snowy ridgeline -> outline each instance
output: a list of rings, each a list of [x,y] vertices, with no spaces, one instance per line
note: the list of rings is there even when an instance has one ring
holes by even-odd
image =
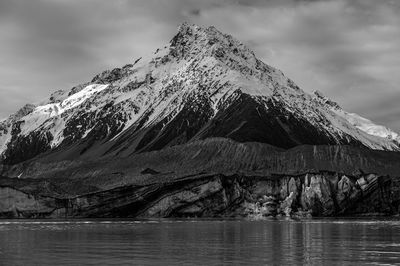
[[[184,24],[180,28],[178,33],[169,44],[151,55],[137,60],[132,64],[97,75],[91,82],[75,87],[80,89],[68,93],[60,92],[62,96],[35,107],[27,114],[19,118],[12,117],[0,123],[0,154],[4,153],[8,144],[17,138],[12,135],[12,126],[18,124],[19,129],[18,136],[27,137],[34,132],[51,135],[50,147],[58,147],[66,137],[66,127],[72,120],[81,121],[74,124],[74,130],[80,138],[85,138],[98,123],[105,123],[103,118],[113,112],[111,118],[119,119],[120,131],[111,139],[116,139],[136,122],[146,116],[144,127],[149,127],[160,121],[170,121],[180,113],[184,107],[191,103],[195,106],[197,102],[206,101],[212,108],[212,117],[235,101],[234,95],[239,91],[252,97],[268,108],[267,101],[279,103],[285,110],[306,121],[326,134],[338,140],[347,136],[356,139],[366,146],[375,149],[399,150],[399,135],[383,126],[377,125],[369,120],[343,110],[336,104],[319,93],[312,95],[305,93],[280,71],[263,63],[255,57],[254,53],[236,39],[220,32],[213,27],[205,28]],[[195,109],[196,113],[206,111]]]

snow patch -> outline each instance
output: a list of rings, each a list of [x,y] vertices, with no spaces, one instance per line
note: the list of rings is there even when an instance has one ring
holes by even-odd
[[[21,125],[21,134],[26,135],[42,126],[48,119],[59,116],[68,110],[72,109],[80,105],[94,94],[99,92],[107,88],[108,84],[105,85],[101,84],[92,84],[87,86],[82,90],[70,96],[60,103],[56,103],[48,104],[36,107],[33,112],[20,119],[25,122]],[[53,130],[56,131],[63,130],[63,127],[59,127]]]
[[[399,134],[395,132],[384,126],[375,124],[370,120],[360,116],[354,113],[349,113],[343,110],[342,110],[335,112],[339,115],[343,117],[354,126],[370,135],[379,137],[391,140],[400,140]]]
[[[11,139],[11,127],[9,127],[5,130],[7,130],[7,133],[4,133],[0,132],[0,155],[3,154],[7,147],[7,145]]]
[[[110,85],[108,84],[104,84],[106,85],[100,84],[92,84],[87,86],[82,90],[68,97],[68,98],[61,102],[60,107],[65,111],[73,108],[83,103],[86,99],[90,98],[93,94],[97,93],[105,89]]]

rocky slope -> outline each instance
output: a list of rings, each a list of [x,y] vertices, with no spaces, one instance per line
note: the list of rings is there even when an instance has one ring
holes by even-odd
[[[103,191],[71,197],[60,198],[49,195],[34,195],[6,186],[0,187],[0,217],[9,218],[55,218],[100,217],[246,217],[256,218],[267,217],[280,215],[305,217],[316,216],[351,215],[381,215],[398,214],[400,201],[398,195],[392,194],[393,190],[399,191],[399,182],[394,182],[389,177],[372,174],[353,176],[329,172],[318,173],[295,176],[283,176],[251,177],[240,175],[226,176],[221,174],[217,175],[206,175],[169,182],[165,184],[149,184],[142,186],[129,185]]]
[[[242,43],[212,27],[204,28],[184,23],[170,43],[146,58],[138,58],[134,63],[98,74],[89,82],[76,86],[68,91],[57,91],[44,101],[34,105],[27,105],[15,114],[0,123],[0,200],[0,217],[139,217],[207,216],[339,215],[372,213],[397,214],[399,210],[398,194],[400,171],[400,137],[391,130],[344,110],[336,103],[317,92],[311,95],[303,91],[280,71],[262,62]]]
[[[6,170],[10,176],[17,174],[22,167],[31,174],[25,178],[0,178],[0,217],[51,217],[55,218],[72,217],[239,217],[243,216],[260,217],[281,215],[302,216],[319,216],[377,214],[398,214],[400,203],[399,196],[400,182],[400,153],[377,151],[347,146],[301,146],[288,150],[281,150],[266,144],[254,143],[239,143],[226,139],[209,139],[188,144],[175,146],[158,151],[142,153],[129,157],[116,160],[93,161],[36,162],[12,167]]]

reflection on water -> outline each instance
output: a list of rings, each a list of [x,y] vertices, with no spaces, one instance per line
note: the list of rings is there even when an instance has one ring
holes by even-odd
[[[325,219],[304,221],[282,220],[255,221],[243,220],[146,220],[142,221],[122,220],[105,221],[101,220],[84,221],[80,220],[52,221],[0,220],[0,265],[170,265],[174,264],[187,265],[264,265],[307,264],[311,265],[332,264],[350,265],[363,264],[394,264],[400,262],[400,221],[392,220],[350,220]]]

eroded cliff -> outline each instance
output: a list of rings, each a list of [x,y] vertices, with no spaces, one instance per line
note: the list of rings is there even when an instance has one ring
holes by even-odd
[[[398,196],[399,182],[387,176],[360,173],[357,177],[331,172],[318,172],[294,176],[252,176],[234,175],[230,176],[220,175],[202,175],[184,178],[164,183],[155,183],[144,185],[131,185],[118,187],[108,190],[85,194],[74,197],[55,197],[44,193],[34,194],[22,191],[18,189],[4,186],[0,188],[0,216],[4,218],[68,218],[91,217],[250,217],[257,218],[280,215],[289,216],[323,216],[379,214],[390,215],[398,213],[400,201]]]
[[[47,157],[7,167],[3,166],[2,175],[9,176],[0,178],[0,216],[8,218],[29,218],[48,217],[52,218],[77,217],[234,217],[240,216],[259,217],[282,215],[291,216],[326,216],[380,214],[391,215],[399,213],[400,167],[400,153],[377,151],[347,146],[300,146],[286,151],[266,144],[256,143],[239,143],[228,139],[216,138],[175,146],[158,151],[140,153],[127,156],[94,161],[54,161]]]

